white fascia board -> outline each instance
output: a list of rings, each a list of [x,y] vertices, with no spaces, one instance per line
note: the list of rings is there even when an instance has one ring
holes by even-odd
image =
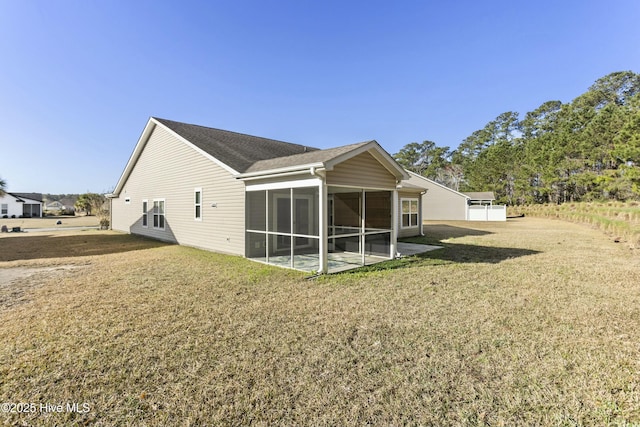
[[[358,155],[370,150],[374,142],[372,141],[368,143],[336,157],[326,162],[325,161],[325,165],[327,170],[333,170],[334,166]]]
[[[24,197],[21,197],[20,200],[24,201],[33,202],[30,204],[37,203],[43,204],[43,202],[38,200],[28,198]]]
[[[114,190],[112,194],[112,198],[117,198],[138,159],[144,148],[153,130],[159,122],[150,117],[126,165]]]
[[[457,195],[461,196],[466,199],[470,199],[470,197],[464,194],[450,188],[418,174],[414,172],[406,170],[407,173],[411,175],[429,182],[430,183],[434,185],[454,193]]]
[[[117,198],[124,185],[146,145],[152,133],[156,126],[161,126],[177,139],[191,148],[195,151],[207,158],[233,175],[238,175],[239,173],[232,168],[217,159],[194,145],[184,138],[163,124],[151,117],[148,121],[120,178],[114,190],[110,195],[111,198]]]
[[[398,179],[402,180],[409,179],[409,176],[404,168],[400,165],[397,162],[394,158],[376,142],[376,145],[379,149],[371,153],[375,158],[393,174],[397,176],[399,172],[400,178]],[[383,161],[383,159],[386,163],[386,166]]]
[[[325,169],[325,164],[319,162],[300,165],[298,165],[280,168],[261,171],[238,174],[237,173],[236,178],[242,180],[259,179],[272,177],[276,177],[284,173],[307,173],[312,168]]]
[[[334,166],[361,154],[365,152],[368,152],[396,177],[400,180],[409,178],[404,169],[375,141],[372,141],[353,150],[338,156],[330,160],[325,163],[327,170],[332,170]]]
[[[44,202],[37,200],[25,197],[18,197],[12,194],[7,193],[7,194],[12,196],[15,200],[16,202],[20,203],[20,202],[24,203],[25,201],[32,202],[34,202],[29,204],[37,203],[41,203],[44,204]]]

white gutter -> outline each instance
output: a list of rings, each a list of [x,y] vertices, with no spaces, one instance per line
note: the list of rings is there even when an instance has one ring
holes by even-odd
[[[424,200],[423,196],[428,192],[428,189],[425,189],[424,191],[420,193],[420,209],[419,213],[420,231],[420,236],[424,237],[425,236],[424,231],[424,227],[423,220],[424,222],[423,213],[423,208]]]
[[[235,176],[237,179],[244,180],[264,178],[270,177],[285,176],[295,174],[307,173],[313,168],[320,168],[324,169],[325,164],[321,163],[312,163],[303,165],[299,165],[291,166],[280,168],[261,171],[245,173],[239,174]]]
[[[319,217],[319,245],[318,249],[319,253],[319,274],[324,274],[328,273],[328,211],[327,207],[328,200],[325,170],[320,171],[314,166],[310,166],[309,173],[314,176],[320,179],[318,203]]]

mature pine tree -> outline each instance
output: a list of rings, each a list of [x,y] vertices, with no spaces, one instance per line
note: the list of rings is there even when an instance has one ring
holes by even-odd
[[[394,157],[402,166],[411,171],[431,179],[436,179],[440,170],[446,167],[448,163],[447,158],[449,154],[449,147],[439,147],[432,141],[425,140],[420,144],[415,142],[405,145]]]
[[[515,112],[505,112],[463,140],[455,151],[447,154],[434,151],[435,143],[426,140],[423,144],[412,143],[405,146],[395,158],[408,168],[431,178],[435,176],[452,188],[473,191],[494,191],[500,201],[511,204],[578,201],[600,199],[640,199],[640,76],[630,71],[612,73],[597,80],[587,91],[565,105],[559,101],[547,101],[533,111],[526,113],[522,121]]]

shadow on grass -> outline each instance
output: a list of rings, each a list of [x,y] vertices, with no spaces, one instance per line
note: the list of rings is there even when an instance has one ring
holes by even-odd
[[[79,232],[78,234],[68,235],[53,234],[35,235],[27,233],[0,240],[0,261],[28,260],[50,258],[64,258],[84,256],[111,254],[158,247],[169,245],[167,243],[135,235],[119,234],[108,232]]]
[[[347,271],[337,274],[354,274],[372,271],[392,270],[420,265],[442,265],[456,263],[481,263],[496,264],[506,260],[537,254],[541,251],[518,248],[487,246],[445,242],[447,239],[459,237],[488,235],[494,233],[486,231],[440,224],[425,226],[425,236],[419,236],[399,239],[403,242],[439,246],[443,248],[408,257],[387,261]]]
[[[506,260],[537,254],[540,251],[525,249],[483,246],[463,244],[449,244],[437,243],[443,248],[412,256],[387,261],[343,272],[337,274],[356,274],[365,272],[376,271],[392,270],[411,267],[419,265],[431,265],[433,266],[457,263],[481,263],[496,264]],[[424,241],[413,243],[423,243]]]
[[[436,240],[439,241],[453,238],[457,238],[469,236],[482,236],[492,234],[492,232],[470,228],[453,226],[442,224],[427,224],[423,226],[424,235]]]

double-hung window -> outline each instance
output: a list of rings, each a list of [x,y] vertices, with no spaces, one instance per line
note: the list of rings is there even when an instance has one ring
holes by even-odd
[[[7,215],[8,213],[8,204],[2,204],[1,207],[1,214],[3,215]]]
[[[165,199],[155,199],[153,202],[153,228],[160,229],[164,230],[165,226]]]
[[[202,189],[197,187],[194,191],[194,219],[197,220],[201,220],[202,218]]]
[[[143,200],[142,205],[142,226],[144,227],[148,227],[148,202],[147,200]]]
[[[402,228],[417,227],[418,225],[418,199],[402,199]]]

